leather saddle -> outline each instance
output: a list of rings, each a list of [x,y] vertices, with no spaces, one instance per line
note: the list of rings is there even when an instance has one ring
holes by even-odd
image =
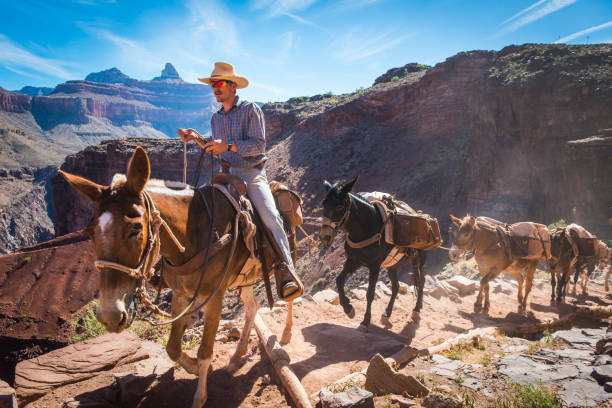
[[[249,233],[249,227],[245,225],[241,222],[241,231],[242,237],[253,256],[257,257],[261,263],[262,267],[263,276],[270,305],[272,308],[273,302],[269,280],[269,276],[271,272],[277,273],[277,269],[275,266],[279,260],[283,259],[283,255],[274,238],[272,233],[265,225],[262,221],[254,205],[252,205],[247,195],[247,184],[241,177],[224,172],[214,174],[209,184],[215,187],[222,186],[226,187],[220,190],[228,199],[239,213],[241,211],[246,211],[249,215],[247,219],[252,222],[253,231]],[[290,270],[295,282],[300,286],[299,294],[303,293],[303,287],[295,272]],[[287,231],[287,227],[290,223],[284,220],[285,233],[289,235],[292,231]],[[278,291],[277,293],[279,300],[282,296]],[[284,218],[282,212],[280,216]]]

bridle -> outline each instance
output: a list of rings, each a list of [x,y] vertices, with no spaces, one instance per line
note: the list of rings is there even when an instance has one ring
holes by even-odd
[[[148,236],[146,247],[137,266],[134,268],[129,267],[121,263],[101,259],[95,260],[95,265],[100,271],[104,268],[108,268],[120,271],[137,280],[138,284],[135,294],[142,302],[145,306],[155,313],[168,317],[172,317],[163,311],[148,298],[146,290],[146,282],[150,280],[154,274],[154,266],[158,260],[161,245],[161,241],[159,232],[162,226],[164,227],[173,242],[181,253],[185,252],[185,248],[174,234],[169,226],[161,216],[149,194],[143,191],[142,194],[144,201],[147,217]]]
[[[338,229],[343,229],[346,223],[350,216],[350,210],[352,203],[352,199],[349,193],[348,198],[346,208],[343,214],[340,219],[341,220],[336,221],[330,220],[332,219],[323,216],[322,227],[327,227],[332,230],[335,235]]]
[[[474,246],[475,236],[478,228],[475,223],[469,238],[465,240],[466,242],[459,243],[457,237],[460,228],[458,228],[454,234],[452,233],[448,235],[453,237],[452,244],[450,250],[456,250],[464,252],[464,253],[470,251],[475,254],[475,250]],[[452,231],[452,225],[450,230]]]

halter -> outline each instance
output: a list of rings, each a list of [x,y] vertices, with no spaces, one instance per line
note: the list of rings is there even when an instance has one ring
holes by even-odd
[[[334,221],[327,217],[323,217],[322,226],[329,226],[335,233],[338,228],[342,229],[350,216],[350,208],[352,203],[352,199],[349,193],[348,198],[348,204],[346,209],[339,221]]]
[[[136,294],[141,300],[143,304],[153,312],[169,317],[171,316],[160,309],[148,299],[146,291],[146,282],[153,276],[154,272],[153,267],[159,258],[159,255],[161,243],[159,231],[162,226],[164,227],[175,245],[182,254],[186,248],[181,244],[168,225],[161,216],[149,194],[146,192],[142,192],[147,213],[148,231],[149,231],[146,248],[137,266],[132,268],[120,263],[101,259],[95,261],[95,265],[100,271],[104,268],[109,268],[117,270],[124,273],[138,281],[139,285],[136,290]]]
[[[451,250],[457,250],[461,251],[466,252],[470,251],[475,254],[474,243],[475,237],[477,230],[478,227],[475,222],[472,232],[472,233],[467,244],[468,245],[461,245],[461,247],[457,247],[457,240],[456,236],[459,231],[459,229],[457,230],[455,234],[455,238],[453,244],[450,249]]]

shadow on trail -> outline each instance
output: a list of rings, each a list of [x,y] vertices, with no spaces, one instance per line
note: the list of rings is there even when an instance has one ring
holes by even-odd
[[[208,375],[208,399],[205,407],[219,407],[228,408],[242,406],[252,390],[256,396],[262,391],[254,385],[262,375],[274,371],[265,358],[251,367],[248,372],[240,375],[232,376],[223,368],[216,369]],[[191,406],[193,396],[196,390],[198,378],[191,379],[179,379],[160,383],[153,387],[140,401],[128,402],[120,406],[129,407],[150,408],[182,408]],[[86,406],[95,402],[99,404],[94,406],[116,406],[115,402],[118,397],[117,392],[112,386],[109,386],[75,396],[74,399]],[[107,401],[108,405],[102,403]]]
[[[554,303],[546,304],[530,303],[530,308],[538,312],[552,313],[556,313],[557,317],[561,317],[574,311],[575,311],[575,307],[571,304],[565,303],[560,303],[552,302]]]
[[[356,328],[329,323],[318,323],[301,329],[305,341],[313,345],[316,349],[315,354],[308,359],[291,364],[298,378],[302,378],[311,372],[337,363],[359,361],[368,361],[378,352],[385,357],[389,356],[403,348],[405,344],[409,344],[409,340],[405,337],[380,327],[371,324],[367,333],[361,331]]]
[[[495,317],[480,313],[478,314],[459,311],[459,315],[463,318],[472,322],[473,326],[472,328],[495,327],[510,327],[522,324],[531,323],[538,323],[542,321],[534,316],[533,312],[527,311],[525,315],[514,312],[508,312],[505,316]]]

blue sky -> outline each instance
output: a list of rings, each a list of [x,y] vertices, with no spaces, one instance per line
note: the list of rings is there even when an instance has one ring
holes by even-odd
[[[612,42],[612,0],[343,0],[333,1],[311,0],[254,0],[232,1],[206,0],[169,1],[79,0],[3,0],[0,5],[3,22],[0,28],[0,86],[12,90],[28,85],[52,87],[69,79],[82,79],[89,73],[115,67],[136,79],[150,79],[158,75],[166,62],[172,62],[185,80],[195,82],[197,77],[209,74],[216,60],[235,64],[237,72],[250,80],[251,85],[240,94],[253,101],[281,101],[293,96],[312,95],[326,92],[343,93],[370,86],[375,78],[390,68],[413,62],[433,65],[461,51],[480,49],[498,50],[509,44],[565,42],[571,44]]]

